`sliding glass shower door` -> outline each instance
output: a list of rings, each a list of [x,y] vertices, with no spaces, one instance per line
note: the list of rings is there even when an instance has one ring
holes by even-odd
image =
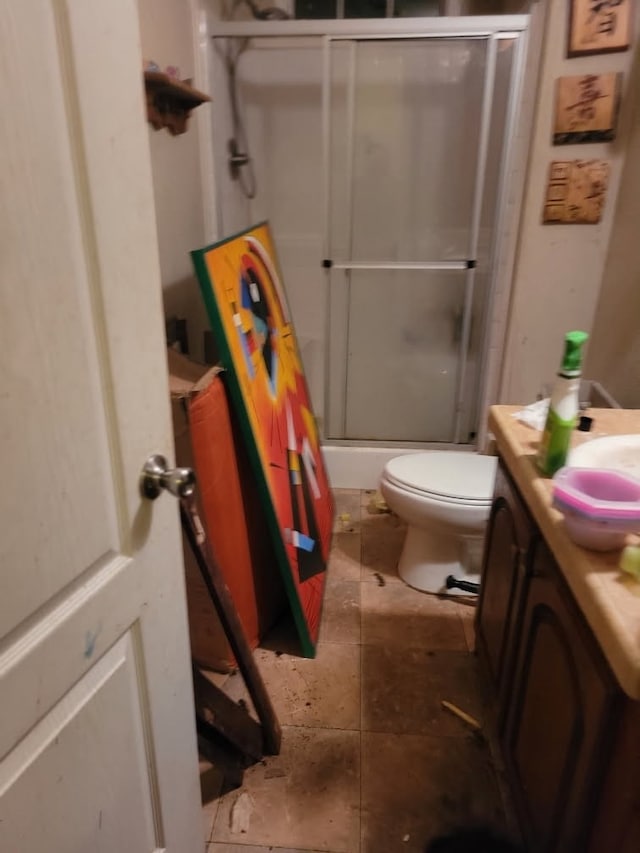
[[[464,37],[328,37],[325,41],[325,264],[329,276],[328,367],[325,431],[328,439],[416,442],[464,442],[473,441],[498,197],[517,38],[508,34]]]

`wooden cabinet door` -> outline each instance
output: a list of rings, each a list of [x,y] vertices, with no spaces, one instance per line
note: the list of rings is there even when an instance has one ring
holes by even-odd
[[[535,529],[517,493],[501,463],[498,469],[493,502],[485,545],[481,590],[476,623],[477,649],[492,682],[495,694],[499,698],[497,719],[500,727],[503,716],[514,649],[516,624],[519,618],[521,593],[525,570],[525,557],[529,542]]]
[[[621,704],[620,720],[616,728],[615,743],[608,753],[611,757],[598,798],[597,814],[589,842],[588,853],[637,853],[640,849],[640,702],[620,696]]]
[[[513,682],[513,691],[503,746],[521,826],[532,851],[580,851],[585,849],[603,757],[608,748],[605,738],[615,690],[613,678],[591,633],[564,586],[552,555],[541,538],[533,546],[530,577],[522,623],[522,636]]]

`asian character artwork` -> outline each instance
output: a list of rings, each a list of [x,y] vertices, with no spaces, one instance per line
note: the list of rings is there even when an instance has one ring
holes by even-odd
[[[610,170],[609,162],[601,160],[574,160],[551,162],[542,222],[546,224],[597,224],[601,218],[606,196]]]
[[[570,0],[570,16],[568,56],[573,57],[586,54],[594,54],[627,50],[630,46],[631,36],[632,0]]]
[[[313,657],[317,643],[333,522],[333,503],[303,368],[268,225],[264,223],[237,236],[191,253],[226,377],[227,388],[235,408],[254,469],[262,503],[269,524],[278,561],[304,655]]]
[[[622,73],[608,73],[606,74],[589,74],[559,78],[557,82],[553,141],[555,145],[612,141],[615,137],[619,107]]]

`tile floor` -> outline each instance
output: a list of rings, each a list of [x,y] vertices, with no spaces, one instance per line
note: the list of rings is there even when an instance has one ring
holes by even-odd
[[[440,700],[447,699],[482,721],[483,704],[472,650],[474,606],[426,595],[406,587],[394,572],[405,529],[394,516],[375,512],[371,492],[341,491],[336,493],[337,517],[334,544],[329,566],[322,627],[316,660],[308,660],[286,653],[287,635],[270,637],[269,647],[256,650],[256,657],[283,728],[282,752],[246,770],[243,787],[218,797],[216,771],[203,765],[207,788],[203,813],[208,853],[250,853],[312,851],[342,853],[421,853],[430,838],[452,827],[480,823],[504,828],[505,813],[490,752],[484,740],[472,735],[464,723],[443,709]],[[240,675],[229,677],[224,688],[235,700],[247,697]]]

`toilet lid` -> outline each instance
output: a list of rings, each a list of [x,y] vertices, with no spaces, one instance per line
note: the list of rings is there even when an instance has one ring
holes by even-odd
[[[428,451],[422,453],[408,454],[394,458],[387,463],[385,471],[389,479],[407,488],[444,498],[467,502],[487,503],[491,501],[493,494],[497,458],[468,452],[450,451]]]

